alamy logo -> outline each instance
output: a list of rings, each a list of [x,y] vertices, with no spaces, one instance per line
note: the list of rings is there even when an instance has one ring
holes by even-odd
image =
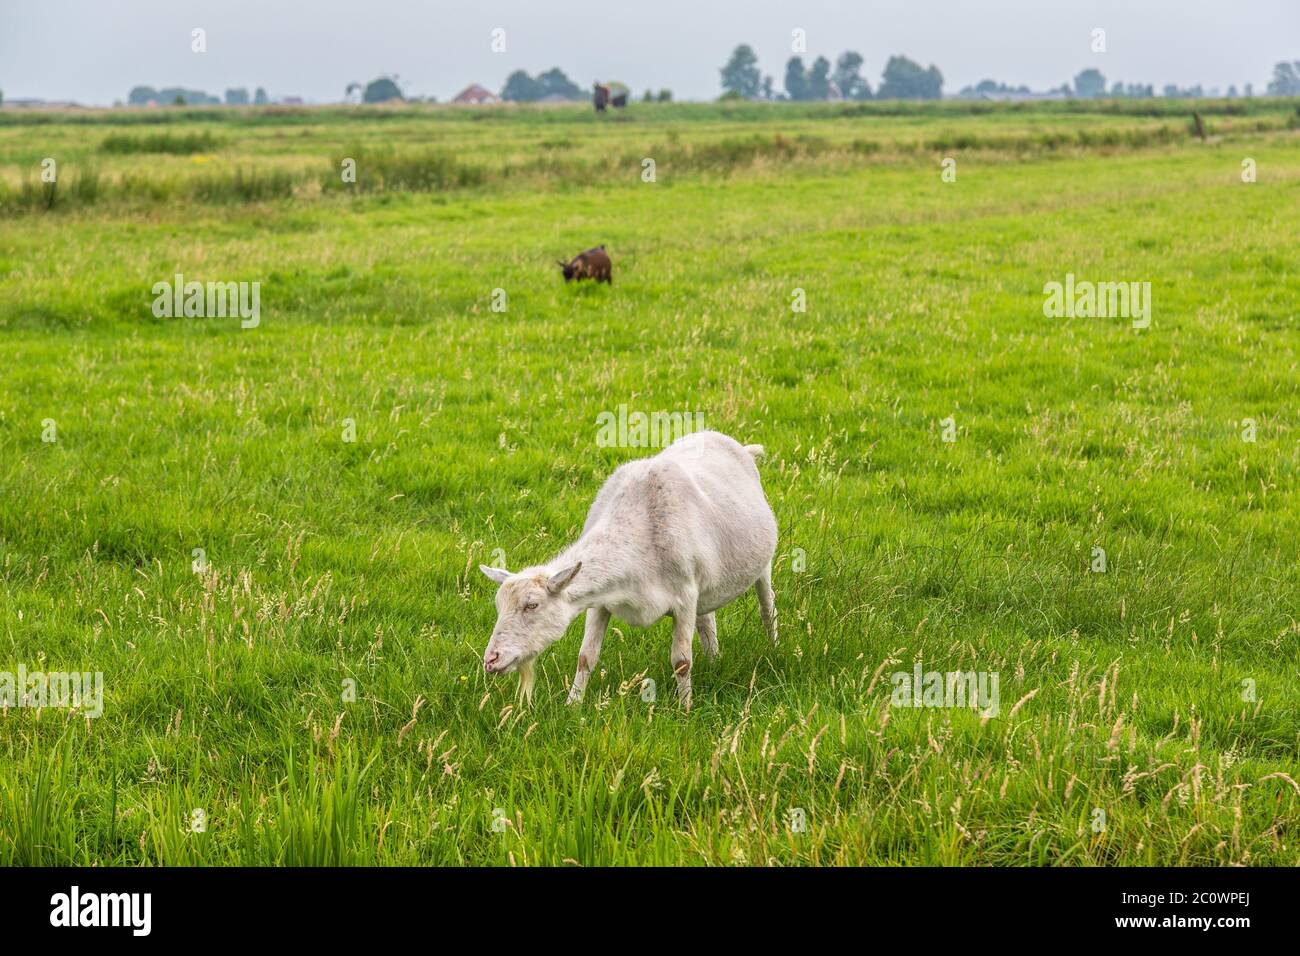
[[[999,712],[999,677],[998,673],[923,671],[920,663],[916,663],[912,672],[902,671],[893,673],[890,680],[894,687],[891,697],[891,706],[920,708],[925,707],[951,708],[966,707],[979,710],[983,717],[996,717]]]
[[[0,671],[0,711],[14,707],[33,709],[54,708],[79,708],[86,717],[97,718],[103,715],[103,672],[29,672],[20,662],[16,672]]]
[[[210,281],[205,284],[197,281],[186,282],[182,274],[175,274],[173,282],[159,281],[153,285],[152,292],[155,297],[152,308],[154,316],[158,318],[216,318],[239,317],[243,329],[256,328],[260,323],[260,282],[218,282]]]
[[[600,412],[596,419],[597,429],[596,442],[598,447],[641,448],[665,448],[684,436],[705,430],[703,412],[673,412],[657,411],[648,414],[640,411],[628,412],[627,404],[620,404],[615,412]]]
[[[51,898],[50,924],[54,927],[129,927],[137,937],[150,935],[151,929],[151,893],[81,893],[78,886],[73,885],[69,893],[56,893]]]
[[[1130,318],[1134,329],[1149,328],[1151,317],[1151,283],[1134,281],[1094,283],[1086,280],[1076,282],[1074,273],[1066,273],[1065,282],[1048,281],[1043,288],[1044,297],[1043,314],[1049,318]]]

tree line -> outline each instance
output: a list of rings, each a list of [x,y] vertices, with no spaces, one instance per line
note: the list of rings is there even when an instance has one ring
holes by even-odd
[[[812,101],[834,99],[857,100],[880,99],[938,99],[942,97],[943,75],[934,64],[926,68],[902,55],[891,56],[882,72],[880,86],[874,93],[861,72],[864,57],[852,50],[842,53],[833,66],[825,56],[818,56],[809,67],[798,54],[787,61],[781,91],[776,90],[773,76],[762,74],[755,51],[747,43],[737,46],[720,71],[724,99]],[[1075,75],[1072,87],[1069,81],[1047,93],[1086,98],[1143,98],[1156,96],[1153,84],[1115,82],[1108,88],[1102,72],[1089,68]],[[1300,96],[1300,61],[1277,63],[1267,90],[1271,96]],[[1007,95],[1032,95],[1028,86],[1012,86],[988,79],[962,89],[960,96]],[[1161,95],[1168,98],[1217,96],[1217,90],[1207,94],[1199,84],[1184,89],[1169,83],[1162,88]],[[1243,96],[1254,96],[1253,85],[1246,83]],[[1228,87],[1227,97],[1239,96],[1236,85]]]
[[[851,100],[886,99],[937,99],[942,95],[943,75],[934,65],[926,68],[904,56],[892,56],[883,70],[879,89],[873,94],[870,84],[861,74],[864,58],[855,51],[844,51],[833,65],[825,56],[819,56],[807,67],[801,55],[792,56],[786,63],[782,92],[777,92],[771,75],[762,75],[757,56],[750,45],[740,44],[720,71],[724,98],[807,101],[839,98]]]
[[[870,84],[861,74],[864,58],[856,51],[844,51],[833,66],[825,56],[818,56],[810,66],[805,66],[802,56],[792,56],[786,63],[782,92],[775,91],[773,77],[761,73],[756,55],[750,45],[742,44],[736,48],[720,72],[724,96],[729,98],[807,101],[839,98],[851,100],[886,99],[937,99],[942,95],[943,75],[934,65],[926,68],[904,56],[892,56],[883,70],[879,89],[873,94]]]
[[[791,101],[895,99],[939,99],[942,95],[943,75],[935,65],[926,68],[902,55],[889,58],[876,92],[862,75],[863,57],[855,51],[842,52],[833,66],[825,56],[818,56],[809,67],[798,54],[787,61],[781,92],[776,89],[772,76],[762,74],[756,55],[750,45],[738,45],[720,72],[724,98]],[[251,96],[246,88],[227,88],[223,99],[199,90],[169,87],[136,86],[129,93],[128,104],[138,106],[153,102],[162,105],[264,105],[271,102],[264,88],[258,86]],[[532,102],[548,99],[583,100],[589,95],[557,67],[533,76],[519,69],[509,75],[499,95],[505,101]],[[1082,98],[1153,98],[1156,94],[1154,85],[1116,81],[1108,87],[1104,75],[1093,67],[1078,73],[1073,80],[1047,92]],[[376,103],[405,99],[396,76],[382,76],[365,84],[349,83],[345,97],[365,103]],[[1300,96],[1300,60],[1277,63],[1266,91],[1269,96]],[[1031,95],[1031,89],[987,79],[961,90],[959,96]],[[1164,98],[1199,98],[1217,95],[1217,90],[1206,92],[1200,84],[1184,88],[1168,83],[1160,90]],[[665,88],[656,94],[647,88],[643,101],[671,102],[673,93]],[[1226,91],[1226,97],[1254,96],[1253,84],[1245,83],[1241,94],[1234,84]]]
[[[128,93],[128,105],[141,106],[152,102],[162,105],[223,105],[223,99],[199,90],[191,90],[178,87],[166,87],[158,89],[148,86],[136,86]],[[247,88],[234,88],[225,90],[224,105],[233,106],[253,104],[264,105],[270,101],[264,88],[258,86],[251,99]]]

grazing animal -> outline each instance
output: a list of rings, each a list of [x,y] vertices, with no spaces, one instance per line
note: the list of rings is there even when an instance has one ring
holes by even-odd
[[[593,104],[597,113],[603,113],[609,105],[619,109],[627,107],[627,92],[621,86],[618,92],[609,84],[596,83],[593,88]]]
[[[611,616],[637,627],[647,627],[666,615],[673,618],[671,661],[681,702],[690,709],[694,633],[707,657],[718,655],[715,611],[754,587],[765,632],[775,645],[778,633],[770,569],[777,542],[777,526],[754,461],[764,453],[760,445],[743,445],[714,430],[685,435],[653,457],[631,461],[617,468],[598,492],[579,539],[547,563],[515,572],[481,565],[481,571],[500,586],[496,596],[498,617],[483,657],[487,673],[520,673],[520,697],[532,698],[535,660],[545,648],[559,639],[578,615],[586,611],[585,630],[568,703],[580,703],[598,659]]]
[[[598,282],[602,281],[612,285],[612,264],[603,244],[581,253],[569,262],[556,260],[563,272],[566,283],[573,280],[593,279]]]

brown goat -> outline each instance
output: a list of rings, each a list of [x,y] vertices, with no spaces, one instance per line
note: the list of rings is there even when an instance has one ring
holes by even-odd
[[[566,282],[573,280],[593,279],[598,282],[602,281],[612,285],[612,266],[610,258],[606,252],[603,244],[581,253],[569,262],[557,261],[562,270]]]

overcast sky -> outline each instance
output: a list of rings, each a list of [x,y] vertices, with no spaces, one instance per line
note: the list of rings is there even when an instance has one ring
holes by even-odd
[[[448,99],[471,81],[499,91],[507,74],[520,67],[533,73],[558,65],[584,89],[595,79],[621,80],[635,89],[670,87],[679,99],[708,99],[719,95],[719,68],[737,43],[750,43],[780,89],[795,27],[807,31],[807,63],[821,53],[833,61],[845,48],[859,51],[867,60],[863,72],[874,88],[888,55],[899,53],[942,70],[947,93],[986,78],[1042,89],[1058,86],[1089,65],[1101,70],[1108,80],[1223,88],[1250,82],[1262,93],[1277,60],[1300,60],[1300,0],[682,0],[295,0],[0,0],[0,88],[8,98],[64,99],[102,105],[124,99],[132,85],[180,86],[220,95],[228,86],[265,87],[273,98],[296,94],[311,102],[339,102],[348,83],[396,73],[406,93]],[[1106,53],[1091,52],[1091,33],[1097,26],[1106,30]],[[206,29],[207,53],[191,52],[191,30]],[[505,29],[506,52],[491,51],[493,28]]]

